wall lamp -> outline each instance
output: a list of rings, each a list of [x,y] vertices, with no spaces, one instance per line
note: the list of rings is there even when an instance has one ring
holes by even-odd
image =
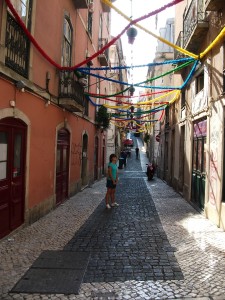
[[[26,85],[25,84],[21,79],[19,82],[18,80],[15,84],[16,88],[22,92],[26,91],[25,90]]]

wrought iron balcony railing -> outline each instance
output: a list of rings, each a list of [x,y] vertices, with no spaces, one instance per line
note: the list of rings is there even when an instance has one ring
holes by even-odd
[[[177,39],[176,44],[178,46],[182,48],[183,48],[183,31],[180,31],[180,32]],[[174,58],[177,59],[184,57],[184,54],[176,50],[174,52]]]
[[[98,56],[99,61],[101,66],[108,66],[109,62],[108,49],[108,47],[103,53]],[[105,38],[99,38],[99,50],[103,48],[108,42],[109,41]]]
[[[88,110],[88,104],[84,96],[84,88],[78,81],[78,79],[74,72],[75,71],[68,71],[62,70],[64,71],[60,71],[59,82],[59,105],[65,108],[70,111],[75,112],[82,112],[86,114],[87,114]]]
[[[204,7],[204,1],[206,0],[192,0],[185,14],[184,13],[183,30],[183,46],[190,51],[197,52],[200,45],[204,36],[208,29],[208,22],[206,17],[207,17]]]
[[[7,16],[6,29],[5,44],[6,50],[5,61],[5,65],[12,69],[19,74],[26,78],[28,78],[29,56],[30,42],[29,40],[22,29],[12,16],[8,13]]]

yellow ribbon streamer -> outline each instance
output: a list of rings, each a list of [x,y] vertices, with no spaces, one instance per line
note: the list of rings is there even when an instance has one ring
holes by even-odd
[[[105,108],[114,109],[128,109],[132,106],[136,107],[143,106],[149,106],[149,104],[152,104],[157,101],[171,95],[172,94],[177,92],[177,90],[173,90],[165,94],[151,100],[140,102],[136,103],[138,104],[124,105],[118,105],[114,106],[107,104],[103,104],[103,106],[107,107]]]
[[[170,46],[180,52],[196,59],[201,59],[213,48],[224,38],[225,32],[225,27],[223,28],[219,34],[214,40],[204,51],[199,54],[199,56],[184,49],[174,44],[151,32],[142,26],[136,23],[133,25],[141,29],[147,33],[151,35],[159,40],[164,43]],[[100,0],[104,3],[114,9],[114,10],[128,21],[130,22],[133,20],[130,18],[117,8],[108,0]]]
[[[214,40],[201,54],[200,52],[200,59],[204,57],[207,53],[221,41],[222,38],[223,40],[225,33],[225,27],[224,27],[217,37]]]
[[[181,92],[180,90],[176,90],[176,94],[172,100],[168,102],[170,103],[168,104],[171,104],[175,102],[180,96]]]
[[[186,50],[166,40],[159,36],[158,36],[142,26],[137,23],[136,23],[133,25],[139,28],[149,34],[156,38],[162,42],[166,44],[180,52],[193,58],[198,59],[198,55],[197,55]],[[119,14],[123,17],[130,22],[132,22],[132,19],[130,18],[117,8],[108,0],[100,0],[104,3],[112,8]]]

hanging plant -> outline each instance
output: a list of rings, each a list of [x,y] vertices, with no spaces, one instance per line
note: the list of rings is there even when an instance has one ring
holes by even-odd
[[[100,106],[99,110],[97,111],[96,118],[97,128],[100,128],[104,130],[108,128],[109,128],[110,122],[110,114],[107,112],[107,108],[103,106]]]
[[[144,142],[147,144],[150,139],[150,135],[147,133],[145,133],[144,138]]]

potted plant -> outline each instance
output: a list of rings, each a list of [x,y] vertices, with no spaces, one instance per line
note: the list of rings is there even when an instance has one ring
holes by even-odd
[[[103,130],[107,130],[105,129],[109,128],[110,122],[110,115],[107,111],[107,108],[103,106],[100,106],[99,110],[97,111],[96,118],[97,128],[101,128]]]

